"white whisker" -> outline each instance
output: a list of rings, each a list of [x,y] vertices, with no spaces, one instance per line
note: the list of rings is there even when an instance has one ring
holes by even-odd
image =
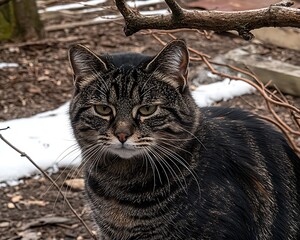
[[[187,161],[178,154],[175,152],[170,151],[169,149],[161,145],[159,146],[157,145],[154,147],[160,150],[165,153],[168,158],[174,160],[184,167],[191,175],[196,182],[198,187],[199,193],[199,194],[201,193],[200,189],[200,185],[197,177],[196,176],[196,175],[189,165]],[[185,177],[184,178],[185,180]]]

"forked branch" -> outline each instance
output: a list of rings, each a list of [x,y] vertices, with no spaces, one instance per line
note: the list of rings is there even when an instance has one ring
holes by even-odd
[[[249,40],[253,37],[251,30],[266,27],[291,27],[300,28],[300,9],[292,8],[293,2],[289,1],[284,1],[270,6],[266,8],[262,8],[253,10],[237,11],[220,11],[198,10],[188,10],[183,8],[174,0],[165,0],[166,3],[171,11],[171,13],[163,15],[144,16],[140,14],[138,10],[130,8],[127,4],[125,0],[116,0],[116,5],[118,9],[123,16],[125,21],[125,26],[124,31],[127,36],[131,35],[141,30],[152,29],[167,30],[183,28],[206,30],[211,30],[217,32],[222,32],[232,30],[237,31],[244,39]]]

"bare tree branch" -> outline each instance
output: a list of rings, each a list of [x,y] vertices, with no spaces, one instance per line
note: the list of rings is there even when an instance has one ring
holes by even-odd
[[[134,10],[128,6],[125,0],[116,0],[116,6],[125,19],[125,26],[124,31],[127,36],[131,35],[141,30],[150,29],[170,30],[172,29],[185,28],[205,30],[210,30],[218,32],[233,30],[237,31],[244,39],[249,40],[253,37],[251,30],[266,27],[291,27],[300,28],[300,9],[290,7],[294,3],[290,1],[283,1],[265,8],[241,11],[219,11],[197,10],[188,10],[181,7],[173,0],[165,0],[172,13],[164,15],[147,16],[143,16],[136,10]]]
[[[184,17],[184,13],[182,8],[180,7],[178,3],[173,0],[165,0],[166,3],[172,12],[172,16],[176,22],[176,20],[179,20]]]

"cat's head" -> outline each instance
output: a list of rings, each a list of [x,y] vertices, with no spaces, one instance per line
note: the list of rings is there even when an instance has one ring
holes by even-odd
[[[82,45],[76,45],[69,50],[69,58],[73,70],[75,90],[70,109],[70,117],[76,139],[88,158],[90,153],[100,156],[114,156],[125,159],[138,158],[157,158],[169,156],[181,147],[187,140],[192,138],[199,113],[188,89],[187,79],[189,56],[185,42],[181,40],[176,40],[171,42],[156,55],[152,57],[139,54],[129,54],[99,56]]]

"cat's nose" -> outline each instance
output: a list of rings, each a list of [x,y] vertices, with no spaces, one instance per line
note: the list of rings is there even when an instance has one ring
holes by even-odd
[[[117,131],[116,130],[115,135],[122,144],[126,142],[128,138],[132,135],[129,131]]]
[[[121,121],[117,123],[114,131],[114,134],[122,144],[126,142],[128,139],[133,133],[133,126],[128,123],[124,121]]]
[[[124,132],[123,132],[116,134],[116,135],[118,139],[121,143],[125,143],[127,140],[129,136],[127,136],[129,135]]]

